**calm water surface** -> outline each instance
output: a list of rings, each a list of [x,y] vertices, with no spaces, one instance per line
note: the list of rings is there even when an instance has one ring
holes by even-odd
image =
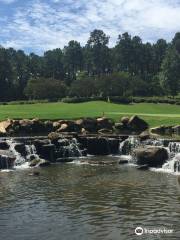
[[[22,170],[18,170],[8,173],[4,172],[0,172],[0,239],[9,240],[80,240],[101,240],[155,239],[180,239],[180,187],[176,176],[164,173],[138,171],[132,166],[109,165],[104,166],[67,164],[58,164],[40,170],[40,176],[28,176],[32,169]],[[151,229],[156,228],[165,228],[174,230],[174,234],[158,235],[145,234],[141,236],[135,236],[134,229],[139,226]],[[111,159],[106,157],[105,160]]]

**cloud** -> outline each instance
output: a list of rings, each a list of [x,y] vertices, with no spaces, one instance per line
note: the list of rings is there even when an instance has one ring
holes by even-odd
[[[73,39],[85,44],[89,36],[89,32],[96,28],[104,30],[107,34],[111,36],[110,46],[116,43],[118,35],[126,31],[130,32],[133,35],[140,35],[144,41],[154,41],[160,38],[165,38],[169,41],[180,28],[180,4],[178,0],[108,0],[93,0],[89,1],[83,0],[48,0],[44,1],[36,0],[31,0],[24,5],[18,5],[12,15],[6,21],[0,35],[3,39],[2,43],[5,47],[24,48],[27,52],[31,50],[40,53],[45,50],[63,46]],[[9,3],[14,0],[4,0],[3,2]]]
[[[17,0],[0,0],[0,4],[1,2],[6,4],[10,4],[16,1]]]

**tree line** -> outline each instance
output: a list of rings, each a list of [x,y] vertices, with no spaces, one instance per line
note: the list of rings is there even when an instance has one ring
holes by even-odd
[[[53,50],[46,51],[43,56],[39,56],[33,53],[26,54],[21,50],[16,50],[12,48],[6,49],[0,46],[0,101],[5,101],[29,99],[58,99],[69,96],[71,97],[114,96],[158,96],[167,95],[176,96],[180,91],[180,32],[176,33],[171,42],[167,42],[163,39],[159,39],[156,43],[143,43],[139,36],[132,36],[126,32],[119,36],[116,44],[113,48],[108,46],[110,37],[105,34],[102,30],[93,30],[85,46],[81,46],[79,42],[72,40],[62,49],[58,48]]]

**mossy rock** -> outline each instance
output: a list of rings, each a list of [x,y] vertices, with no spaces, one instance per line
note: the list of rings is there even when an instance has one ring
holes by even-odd
[[[33,160],[29,163],[30,168],[31,167],[45,167],[50,165],[50,162],[46,160],[42,159],[35,159]]]

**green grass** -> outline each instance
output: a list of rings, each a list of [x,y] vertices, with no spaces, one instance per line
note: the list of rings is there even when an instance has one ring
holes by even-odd
[[[175,125],[180,124],[180,106],[177,105],[159,104],[143,103],[131,105],[114,104],[100,101],[96,101],[92,102],[80,103],[71,104],[56,102],[58,103],[45,103],[14,105],[0,105],[0,121],[9,118],[14,119],[25,118],[29,118],[52,119],[76,119],[82,117],[93,117],[102,116],[104,111],[105,116],[112,118],[117,121],[123,116],[130,116],[135,114],[140,116],[148,122],[151,126],[155,126],[163,124],[166,125]]]

